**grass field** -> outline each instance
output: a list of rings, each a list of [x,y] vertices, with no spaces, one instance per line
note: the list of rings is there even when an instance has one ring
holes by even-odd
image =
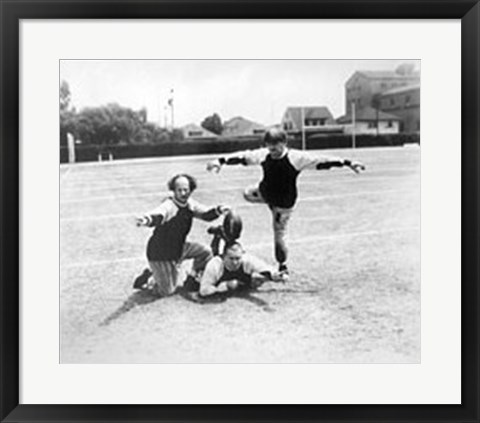
[[[368,171],[358,175],[345,169],[303,172],[299,179],[299,201],[290,223],[289,236],[291,278],[287,284],[265,283],[258,291],[217,304],[196,304],[178,295],[158,300],[132,290],[132,280],[146,265],[145,248],[151,229],[135,227],[133,217],[156,206],[166,192],[166,179],[178,172],[188,172],[198,178],[199,187],[193,198],[206,204],[228,204],[240,212],[244,223],[243,242],[248,251],[274,265],[270,213],[265,205],[245,203],[242,196],[242,188],[259,180],[261,169],[238,166],[225,167],[219,175],[205,172],[206,156],[84,164],[60,167],[61,190],[60,359],[62,363],[414,363],[420,362],[420,147],[328,151],[319,152],[362,160]],[[195,220],[190,239],[208,243],[207,223]]]

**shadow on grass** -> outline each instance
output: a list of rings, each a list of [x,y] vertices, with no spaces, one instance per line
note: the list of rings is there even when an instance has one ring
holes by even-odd
[[[105,326],[109,324],[134,308],[143,305],[148,304],[161,299],[161,298],[153,295],[148,291],[144,291],[140,290],[135,292],[128,297],[120,307],[104,319],[99,325],[101,326]]]
[[[275,309],[266,301],[252,294],[258,292],[261,294],[281,294],[285,293],[290,294],[319,294],[323,290],[315,289],[296,289],[292,288],[280,289],[264,289],[260,291],[241,291],[225,294],[219,294],[206,298],[199,297],[197,292],[189,292],[179,288],[176,293],[186,300],[201,305],[211,305],[224,303],[230,298],[236,298],[244,300],[261,308],[267,312],[275,312]],[[104,327],[136,307],[144,305],[163,299],[153,295],[148,291],[140,290],[135,292],[128,297],[120,307],[104,319],[99,325]]]
[[[325,291],[321,289],[297,289],[293,288],[277,289],[272,288],[270,289],[262,289],[260,292],[263,294],[284,294],[282,293],[291,294],[321,294]]]
[[[252,291],[245,291],[243,292],[238,292],[233,294],[232,297],[239,298],[247,301],[257,306],[261,307],[263,311],[270,312],[275,312],[275,309],[269,305],[269,303],[262,299],[257,297],[257,296],[252,295]]]
[[[228,296],[224,294],[216,294],[209,297],[200,297],[198,292],[194,292],[188,291],[182,289],[178,289],[177,292],[180,296],[186,300],[197,304],[206,305],[218,304],[223,303],[227,300]]]
[[[264,311],[271,312],[275,311],[266,301],[253,295],[252,296],[252,291],[243,291],[221,294],[216,294],[209,297],[200,297],[197,292],[187,292],[180,289],[179,294],[185,299],[192,302],[203,305],[207,305],[224,303],[227,299],[232,298],[237,298],[245,300],[257,306],[261,307]]]

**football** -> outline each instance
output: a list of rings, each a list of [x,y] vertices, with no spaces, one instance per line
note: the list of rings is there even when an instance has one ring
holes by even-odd
[[[228,241],[232,241],[236,240],[240,237],[243,225],[242,220],[239,214],[232,210],[230,210],[225,216],[223,222],[223,228],[224,234]]]

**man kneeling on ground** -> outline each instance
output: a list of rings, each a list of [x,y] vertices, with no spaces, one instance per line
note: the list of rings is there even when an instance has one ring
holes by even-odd
[[[208,247],[196,242],[189,242],[187,238],[192,226],[193,219],[197,218],[206,221],[213,221],[229,210],[228,206],[220,205],[213,207],[207,207],[190,198],[197,186],[196,179],[187,174],[178,174],[167,183],[172,195],[162,201],[158,207],[145,215],[137,217],[136,222],[137,226],[144,226],[154,228],[153,233],[148,242],[147,249],[147,256],[150,268],[145,269],[134,281],[133,289],[146,289],[156,296],[161,297],[173,294],[177,290],[178,274],[178,267],[184,260],[193,259],[193,269],[186,282],[191,283],[200,275],[206,264],[212,258],[212,253]]]

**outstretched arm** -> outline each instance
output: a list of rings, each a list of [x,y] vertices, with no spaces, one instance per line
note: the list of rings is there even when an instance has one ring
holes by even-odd
[[[308,152],[296,150],[290,150],[289,155],[292,165],[299,171],[309,168],[313,168],[319,170],[327,170],[336,167],[347,167],[356,173],[365,170],[365,167],[362,163],[338,157],[312,154]]]
[[[240,164],[245,166],[259,164],[264,158],[268,154],[268,150],[262,148],[262,149],[243,151],[225,155],[211,161],[207,163],[207,171],[218,173],[224,165],[238,165]]]
[[[287,281],[288,277],[284,273],[272,270],[270,271],[253,272],[251,276],[252,278],[252,286],[257,287],[261,285],[265,282],[278,282],[283,283]]]
[[[171,206],[168,201],[164,201],[156,208],[142,215],[136,216],[136,225],[140,227],[140,226],[153,227],[162,224],[171,212]]]
[[[144,216],[139,216],[135,217],[136,225],[136,226],[140,227],[144,226],[145,227],[153,227],[162,223],[163,219],[163,215],[142,215]]]
[[[251,275],[252,283],[252,287],[257,287],[264,283],[268,281],[277,282],[286,282],[288,278],[286,274],[276,271],[272,267],[268,265],[262,260],[256,257],[249,254],[245,254],[243,260],[244,264],[244,268],[247,273]]]
[[[360,172],[365,170],[365,166],[361,163],[357,161],[353,161],[346,159],[334,159],[332,160],[322,161],[317,163],[315,167],[319,170],[329,169],[333,167],[348,167],[356,173],[360,173]]]
[[[219,205],[215,207],[208,207],[194,200],[190,200],[190,205],[192,210],[195,217],[205,221],[212,221],[216,219],[222,215],[230,210],[230,207],[225,205]]]

